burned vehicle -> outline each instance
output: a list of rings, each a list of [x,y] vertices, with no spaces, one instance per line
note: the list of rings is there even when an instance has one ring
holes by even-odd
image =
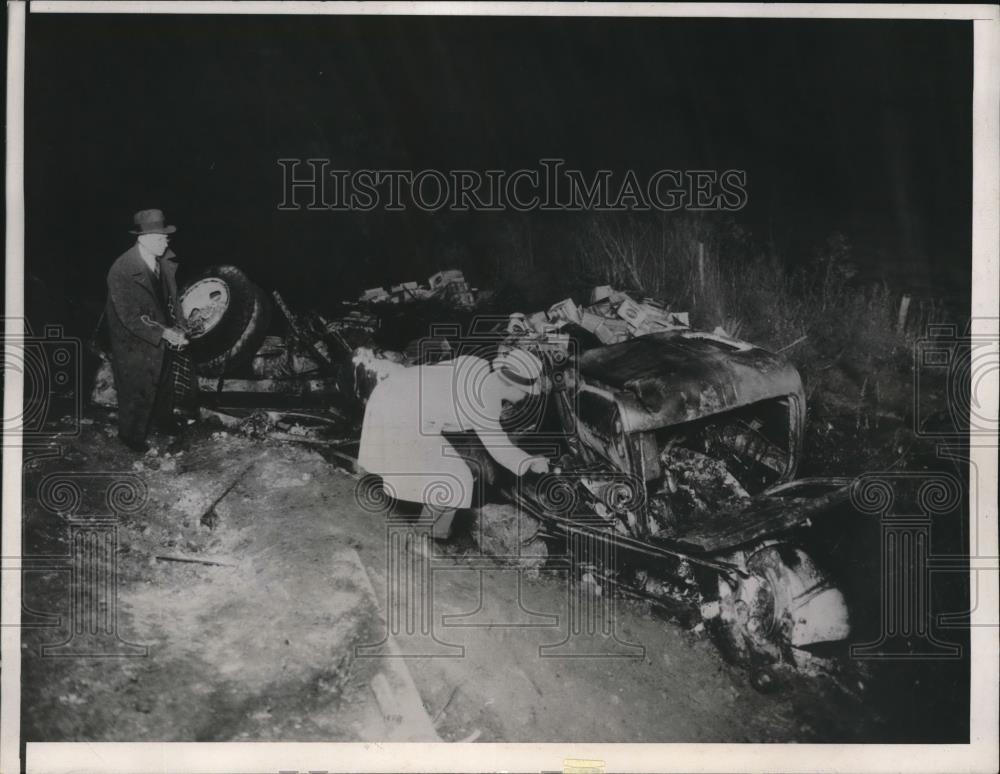
[[[488,455],[464,452],[478,475],[534,520],[548,538],[576,535],[611,548],[589,566],[589,573],[620,588],[653,599],[685,620],[702,619],[729,657],[756,667],[797,663],[802,648],[847,638],[850,620],[843,595],[807,550],[810,523],[849,499],[849,479],[796,478],[802,450],[807,405],[798,370],[782,357],[737,339],[678,327],[605,344],[579,335],[577,352],[528,337],[506,342],[536,352],[548,366],[549,387],[538,405],[507,421],[510,436],[528,452],[547,454],[553,466],[548,475],[515,479],[490,461]],[[481,508],[480,518],[491,518],[492,504]],[[463,440],[449,439],[461,451]]]
[[[406,282],[389,293],[370,290],[338,320],[324,320],[315,339],[275,295],[293,337],[307,343],[316,363],[334,365],[333,351],[348,357],[340,366],[340,398],[361,405],[385,371],[472,354],[490,360],[502,349],[519,348],[534,353],[544,366],[544,389],[501,420],[509,437],[527,452],[549,458],[550,473],[517,477],[496,463],[474,432],[443,434],[471,468],[477,489],[475,513],[481,533],[491,520],[528,521],[517,551],[521,556],[566,555],[557,543],[573,536],[573,551],[592,545],[594,556],[577,556],[573,562],[598,581],[650,599],[684,621],[704,622],[729,658],[755,666],[796,663],[811,646],[844,640],[851,632],[845,598],[826,570],[813,542],[812,521],[836,513],[850,498],[850,479],[798,477],[806,420],[806,399],[798,370],[783,357],[719,331],[712,333],[692,329],[686,313],[672,313],[653,299],[636,300],[608,286],[595,287],[588,306],[581,309],[569,298],[535,314],[483,313],[459,272],[438,272],[425,287]],[[215,375],[253,351],[265,326],[256,324],[257,309],[268,308],[251,284],[231,321],[216,312],[228,337],[214,344],[200,373]],[[227,277],[218,270],[184,292],[193,310],[216,308]],[[448,311],[441,299],[450,299],[455,324],[431,326],[431,335],[406,342],[407,337]]]

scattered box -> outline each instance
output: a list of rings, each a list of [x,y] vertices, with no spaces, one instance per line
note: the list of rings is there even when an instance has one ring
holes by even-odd
[[[464,273],[460,270],[445,270],[436,273],[430,277],[428,283],[431,289],[439,289],[453,282],[465,282]]]
[[[549,319],[554,321],[563,320],[574,323],[579,324],[581,317],[581,313],[574,301],[569,297],[549,307],[548,314]]]
[[[591,332],[595,332],[599,326],[603,323],[606,318],[593,312],[588,309],[581,311],[580,326]]]
[[[611,286],[607,285],[599,285],[601,286],[596,286],[592,289],[589,303],[592,305],[611,298],[614,292]]]
[[[544,328],[548,321],[545,312],[535,312],[527,318],[527,322],[532,329],[539,333],[543,332]]]
[[[649,322],[650,318],[649,314],[641,307],[629,297],[626,294],[619,304],[616,312],[619,317],[636,328],[642,328]]]
[[[383,287],[366,289],[358,299],[363,302],[374,302],[388,300],[389,295]]]
[[[625,340],[629,338],[631,334],[629,324],[624,321],[611,318],[601,318],[599,323],[592,331],[597,338],[604,344],[614,344]]]

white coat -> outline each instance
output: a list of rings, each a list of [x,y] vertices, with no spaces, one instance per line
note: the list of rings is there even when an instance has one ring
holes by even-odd
[[[490,369],[489,361],[476,357],[461,356],[443,363],[406,368],[391,374],[376,386],[367,403],[362,429],[358,463],[369,472],[381,476],[386,493],[399,500],[424,503],[440,509],[469,507],[472,502],[473,477],[470,468],[441,433],[446,432],[476,431],[489,452],[501,465],[518,474],[530,455],[516,447],[499,425],[502,407],[500,377]]]

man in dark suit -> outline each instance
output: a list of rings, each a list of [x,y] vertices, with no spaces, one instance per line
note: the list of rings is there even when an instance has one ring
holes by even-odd
[[[118,397],[119,438],[131,449],[141,453],[148,449],[146,439],[151,423],[170,435],[179,432],[180,425],[173,416],[173,376],[174,351],[183,349],[188,343],[184,331],[178,325],[180,313],[175,275],[177,268],[176,255],[168,248],[169,236],[177,230],[174,225],[166,225],[162,210],[150,209],[135,213],[133,234],[137,237],[136,243],[115,261],[107,275],[108,293],[106,313],[111,344],[112,363]]]

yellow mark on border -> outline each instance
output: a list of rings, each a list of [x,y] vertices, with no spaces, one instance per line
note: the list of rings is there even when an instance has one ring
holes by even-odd
[[[605,768],[605,762],[601,760],[571,759],[564,759],[563,768],[563,774],[604,774]]]

